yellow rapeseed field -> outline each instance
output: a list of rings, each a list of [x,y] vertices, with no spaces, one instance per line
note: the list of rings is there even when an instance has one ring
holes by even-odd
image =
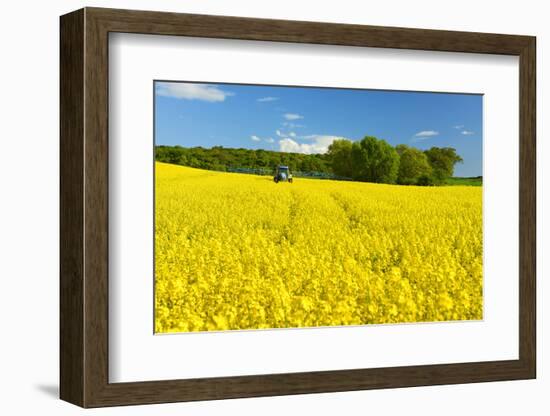
[[[416,187],[296,178],[294,183],[274,183],[270,177],[215,172],[156,163],[155,332],[173,332],[350,325],[453,320],[482,320],[482,187]]]

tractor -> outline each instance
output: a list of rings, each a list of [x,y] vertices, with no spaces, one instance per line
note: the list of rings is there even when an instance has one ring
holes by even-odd
[[[288,166],[277,166],[274,176],[274,182],[277,183],[281,181],[287,181],[290,183],[294,182],[293,181],[292,174],[291,174]]]

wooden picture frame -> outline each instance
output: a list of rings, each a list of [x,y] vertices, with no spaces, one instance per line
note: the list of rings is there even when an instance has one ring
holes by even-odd
[[[91,8],[86,8],[62,16],[60,20],[61,109],[60,132],[61,148],[60,161],[60,399],[84,407],[94,407],[312,393],[509,380],[530,379],[536,377],[536,319],[535,314],[536,218],[535,85],[536,41],[534,37],[509,35],[428,30],[215,16]],[[519,115],[520,125],[519,248],[519,360],[513,360],[280,374],[122,383],[110,383],[108,377],[108,182],[108,36],[110,32],[287,42],[508,55],[518,56],[520,68]]]

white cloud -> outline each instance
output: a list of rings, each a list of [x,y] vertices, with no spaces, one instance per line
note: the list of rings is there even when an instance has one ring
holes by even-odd
[[[273,97],[269,96],[267,97],[263,97],[256,100],[259,102],[271,102],[279,100],[279,98],[277,97]]]
[[[257,136],[255,135],[252,135],[251,138],[251,140],[258,142],[262,140]]]
[[[453,128],[458,129],[463,129],[465,126],[461,124],[462,125],[457,125],[453,126]]]
[[[280,137],[286,137],[280,130],[276,130],[276,135]]]
[[[439,133],[438,131],[430,130],[424,130],[426,131],[421,131],[415,134],[415,137],[431,137],[439,135]]]
[[[289,136],[295,138],[296,137],[296,133],[292,132],[291,133],[290,131]]]
[[[311,154],[311,145],[306,145],[300,144],[290,138],[286,138],[279,141],[279,148],[281,152],[298,153]]]
[[[159,83],[156,90],[156,94],[162,96],[180,99],[193,100],[198,100],[210,102],[220,102],[225,101],[226,97],[234,95],[234,93],[222,90],[215,86],[202,84],[180,83]]]
[[[439,132],[434,130],[423,130],[425,131],[420,131],[415,134],[411,140],[412,143],[417,142],[431,138],[439,135]]]
[[[271,138],[267,138],[266,137],[265,142],[270,143],[274,143],[274,139],[270,137]]]
[[[294,113],[285,113],[284,116],[285,119],[288,120],[296,120],[305,118],[302,115]]]
[[[464,130],[460,133],[463,135],[473,135],[476,134],[472,131]]]
[[[300,153],[307,154],[323,154],[327,152],[330,145],[333,141],[338,139],[342,139],[342,137],[333,136],[325,135],[314,135],[313,143],[299,143],[288,137],[283,139],[279,141],[279,150],[282,152]]]

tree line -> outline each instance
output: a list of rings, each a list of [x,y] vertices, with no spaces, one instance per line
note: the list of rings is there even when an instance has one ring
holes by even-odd
[[[197,147],[187,148],[179,146],[168,146],[160,145],[155,147],[155,160],[162,162],[218,171],[232,171],[236,168],[261,169],[272,169],[278,165],[288,165],[292,171],[311,172],[359,181],[409,185],[435,185],[442,184],[453,175],[456,163],[462,162],[462,158],[457,154],[455,149],[450,147],[433,147],[425,151],[402,144],[394,147],[385,141],[371,136],[367,136],[358,142],[345,139],[337,139],[330,145],[327,154],[307,154],[270,151],[261,149],[227,148],[217,146],[210,148]]]
[[[353,180],[380,183],[411,185],[436,185],[444,183],[447,179],[453,176],[455,164],[463,161],[454,148],[448,147],[441,148],[433,147],[425,151],[402,144],[394,147],[385,141],[372,136],[366,136],[362,140],[353,142],[345,139],[335,140],[329,147],[327,155],[331,162],[331,168],[335,174],[352,178]]]
[[[197,147],[187,148],[179,146],[160,146],[155,147],[155,159],[160,162],[176,164],[209,170],[228,171],[236,168],[265,169],[272,171],[277,165],[288,165],[292,171],[315,172],[331,174],[332,170],[329,157],[322,154],[306,154],[279,152],[260,149],[228,148],[217,146],[210,148]]]

